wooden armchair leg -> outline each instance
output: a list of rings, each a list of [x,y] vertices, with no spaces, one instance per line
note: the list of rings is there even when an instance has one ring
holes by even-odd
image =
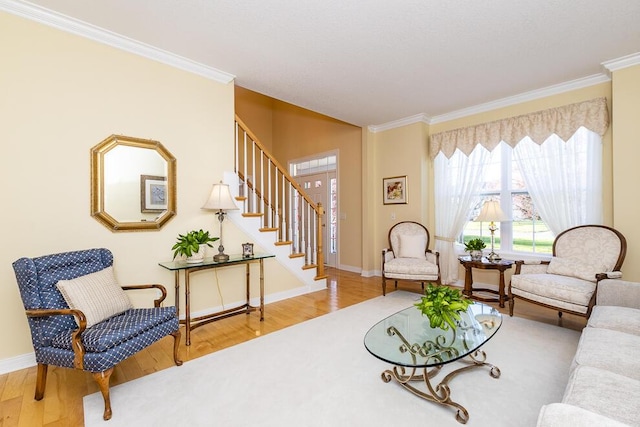
[[[382,282],[382,288],[383,296],[387,295],[386,294],[386,280],[384,276],[383,275]]]
[[[512,294],[510,292],[509,295],[509,314],[512,318],[513,315],[514,309],[514,304],[515,300]]]
[[[47,373],[48,369],[48,365],[44,364],[38,363],[37,368],[37,372],[36,387],[34,399],[38,401],[42,399],[44,395],[44,391],[46,386]]]
[[[114,368],[111,368],[103,372],[97,372],[92,374],[99,387],[103,397],[105,406],[103,415],[103,419],[106,421],[110,419],[112,415],[111,403],[110,402],[109,385],[110,377],[113,372]]]
[[[177,366],[181,366],[183,363],[183,361],[179,359],[179,346],[181,338],[181,333],[179,329],[173,333],[171,334],[174,338],[174,361]]]

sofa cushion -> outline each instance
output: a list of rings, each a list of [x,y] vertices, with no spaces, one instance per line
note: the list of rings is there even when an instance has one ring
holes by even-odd
[[[132,308],[131,302],[126,294],[116,281],[112,265],[102,270],[89,274],[81,276],[71,280],[61,280],[57,282],[57,286],[64,298],[70,308],[77,309],[83,312],[86,317],[86,326],[90,327],[112,316],[123,312]]]
[[[628,425],[612,419],[576,406],[560,403],[554,403],[543,406],[539,414],[536,427],[563,427],[570,426],[593,427],[623,427]]]
[[[582,365],[608,370],[612,372],[632,378],[640,381],[640,358],[634,356],[640,349],[640,336],[625,333],[613,330],[588,327],[583,329],[579,344],[573,362],[573,366]]]
[[[596,288],[596,283],[568,276],[549,274],[518,274],[511,277],[511,285],[512,289],[521,290],[534,295],[539,295],[552,300],[563,301],[585,307],[587,307]]]
[[[640,406],[634,403],[640,401],[640,381],[605,370],[588,366],[577,366],[572,372],[562,402],[582,408],[630,425],[640,425]]]
[[[640,336],[640,310],[627,307],[595,305],[587,325],[596,328],[609,329],[636,335]]]

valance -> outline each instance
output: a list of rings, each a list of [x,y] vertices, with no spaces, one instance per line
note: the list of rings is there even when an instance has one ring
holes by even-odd
[[[441,150],[449,159],[457,148],[468,156],[479,143],[491,152],[502,140],[513,147],[520,141],[528,136],[538,144],[542,144],[550,135],[555,134],[566,141],[582,126],[598,134],[602,137],[609,125],[609,117],[606,99],[603,97],[577,103],[486,123],[442,132],[432,135],[430,139],[430,155],[433,160]]]

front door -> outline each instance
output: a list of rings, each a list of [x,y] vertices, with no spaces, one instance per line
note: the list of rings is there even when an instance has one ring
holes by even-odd
[[[314,203],[321,203],[325,213],[322,226],[322,235],[323,249],[325,265],[332,267],[336,267],[337,263],[337,237],[338,233],[337,226],[337,183],[335,171],[329,171],[320,173],[295,177],[298,183],[307,193]]]

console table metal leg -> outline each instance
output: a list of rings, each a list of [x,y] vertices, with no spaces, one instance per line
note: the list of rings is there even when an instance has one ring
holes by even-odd
[[[260,259],[259,263],[260,273],[260,321],[264,321],[264,266],[263,259]]]
[[[185,341],[186,346],[190,346],[191,319],[190,310],[190,287],[189,272],[185,270],[185,324],[186,328]]]

